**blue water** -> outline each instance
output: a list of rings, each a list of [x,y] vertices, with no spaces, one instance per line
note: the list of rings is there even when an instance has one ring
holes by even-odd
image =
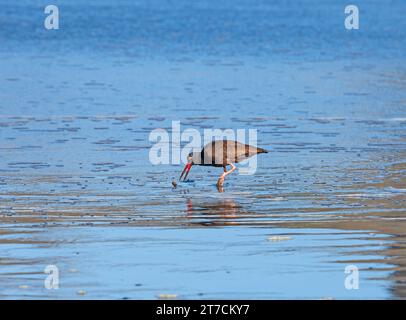
[[[406,4],[400,0],[388,2],[366,0],[356,1],[360,11],[360,30],[350,32],[344,28],[344,9],[348,2],[332,0],[322,2],[313,0],[295,1],[251,1],[247,0],[203,1],[196,3],[184,0],[172,1],[137,1],[121,0],[112,2],[107,0],[89,1],[74,0],[52,2],[61,9],[60,31],[50,32],[43,28],[44,13],[43,8],[50,3],[46,1],[25,0],[16,2],[1,1],[2,27],[0,33],[3,52],[15,51],[36,50],[50,54],[65,52],[97,53],[118,56],[123,55],[133,59],[144,57],[158,57],[177,60],[202,57],[246,57],[317,61],[322,60],[373,58],[387,59],[404,58],[406,23],[403,16]]]
[[[0,283],[0,297],[9,299],[26,298],[155,298],[162,294],[175,294],[180,298],[311,298],[392,299],[405,298],[405,237],[406,71],[405,66],[406,42],[405,1],[357,1],[360,11],[360,29],[351,31],[344,29],[344,1],[198,1],[56,1],[60,11],[60,29],[49,31],[43,28],[45,1],[0,1]],[[258,157],[258,170],[252,177],[234,173],[227,178],[223,194],[214,186],[221,170],[213,168],[192,168],[189,181],[173,189],[171,182],[179,176],[182,165],[151,165],[148,156],[151,145],[148,134],[157,127],[171,130],[172,121],[181,121],[181,129],[231,128],[258,129],[258,145],[272,152]],[[51,263],[59,266],[62,278],[60,289],[52,292],[43,288],[44,268]],[[360,270],[360,290],[344,289],[345,265],[356,264]],[[266,239],[273,235],[289,236],[290,240],[273,242]]]
[[[378,241],[370,243],[362,234],[352,233],[347,234],[336,230],[325,232],[317,230],[300,231],[275,228],[271,230],[244,228],[237,228],[161,229],[117,227],[106,232],[96,228],[76,228],[74,239],[71,232],[58,231],[58,241],[64,245],[55,244],[29,251],[13,248],[12,256],[26,259],[26,261],[37,260],[41,263],[53,263],[60,266],[60,288],[56,290],[45,290],[43,283],[47,275],[39,269],[34,273],[28,273],[33,269],[24,264],[12,269],[22,275],[13,283],[6,282],[2,289],[3,296],[30,298],[77,298],[76,291],[85,290],[87,299],[107,298],[112,299],[155,299],[160,294],[177,294],[179,299],[222,299],[226,297],[230,299],[266,299],[272,297],[284,299],[308,298],[312,299],[343,298],[383,298],[383,287],[381,282],[370,278],[380,276],[382,272],[360,270],[360,287],[356,290],[347,290],[344,285],[346,262],[333,264],[330,245],[345,245],[344,236],[361,237],[356,241],[352,241],[350,245],[380,245]],[[267,237],[286,232],[292,233],[292,238],[286,241],[274,242],[267,241]],[[28,288],[18,288],[26,283],[34,284]],[[363,258],[380,258],[371,254]],[[58,259],[52,258],[52,253],[58,253]],[[52,239],[52,228],[48,236]]]

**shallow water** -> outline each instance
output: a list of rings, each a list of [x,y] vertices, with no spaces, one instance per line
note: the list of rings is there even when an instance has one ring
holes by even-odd
[[[398,18],[405,4],[395,0],[390,8],[374,1],[360,2],[365,14],[364,28],[356,36],[343,30],[342,1],[331,1],[328,6],[309,1],[280,5],[239,1],[231,3],[191,5],[182,2],[132,3],[91,2],[91,12],[83,1],[70,1],[59,8],[66,18],[57,32],[42,31],[42,1],[13,4],[1,1],[0,20],[7,23],[0,31],[0,89],[0,297],[5,299],[26,298],[133,298],[155,298],[162,294],[176,294],[180,298],[356,298],[380,298],[401,299],[406,297],[405,215],[406,171],[406,85],[404,20]],[[171,181],[179,176],[182,165],[152,165],[149,161],[149,133],[155,128],[171,129],[171,121],[181,121],[182,129],[229,128],[258,129],[258,145],[272,152],[258,156],[258,169],[254,176],[232,174],[226,181],[224,194],[214,186],[222,169],[193,167],[188,181],[172,188]],[[59,290],[44,290],[45,266],[52,264],[59,266],[61,281]],[[345,290],[345,266],[356,265],[360,271],[360,290]],[[19,16],[25,22],[13,33],[9,29]]]

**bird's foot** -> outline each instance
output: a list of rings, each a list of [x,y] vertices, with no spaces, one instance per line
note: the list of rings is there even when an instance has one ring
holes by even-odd
[[[217,187],[222,187],[224,183],[225,177],[224,175],[221,175],[217,182]]]
[[[224,191],[224,186],[223,188],[224,181],[224,177],[221,176],[218,180],[217,183],[217,188],[220,193],[223,193]]]

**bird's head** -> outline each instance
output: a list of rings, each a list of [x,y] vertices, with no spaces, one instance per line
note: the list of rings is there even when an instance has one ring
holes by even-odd
[[[183,181],[185,181],[191,168],[194,164],[199,164],[200,162],[200,157],[201,153],[199,152],[192,152],[188,154],[187,158],[187,162],[183,170],[179,179],[180,180],[181,180],[183,175],[185,174]]]

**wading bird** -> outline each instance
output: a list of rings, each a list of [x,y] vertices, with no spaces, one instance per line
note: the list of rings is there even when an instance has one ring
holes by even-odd
[[[206,166],[223,167],[224,171],[221,175],[217,183],[218,188],[222,187],[225,177],[235,171],[236,167],[234,164],[245,160],[257,154],[269,152],[263,149],[231,140],[216,140],[209,143],[199,152],[193,152],[188,155],[187,159],[187,163],[184,168],[179,179],[181,180],[184,174],[184,181],[185,181],[192,166],[195,165]],[[231,166],[231,169],[227,171],[227,165]]]

